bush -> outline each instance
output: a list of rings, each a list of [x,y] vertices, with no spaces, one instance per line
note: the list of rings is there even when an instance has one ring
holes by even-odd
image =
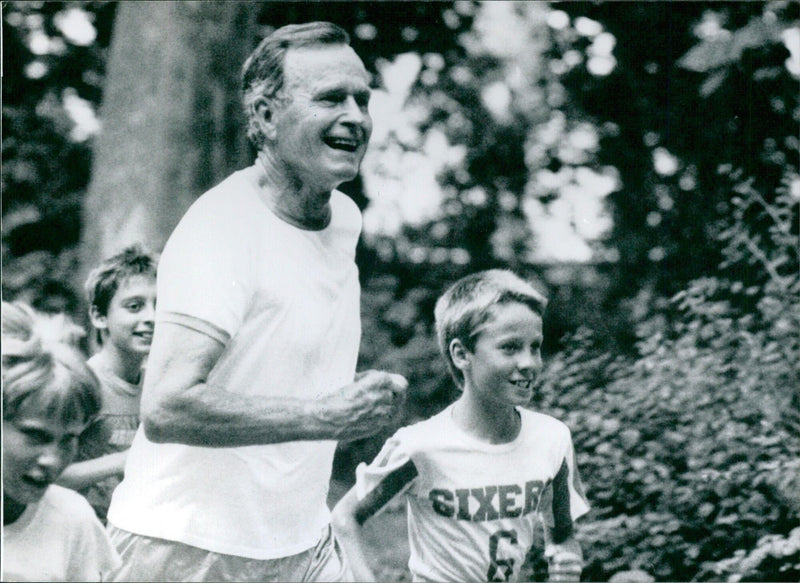
[[[739,549],[732,558],[704,565],[704,570],[711,573],[718,579],[722,577],[732,583],[737,583],[742,580],[755,582],[766,581],[797,581],[800,577],[800,528],[794,528],[787,537],[779,535],[767,535],[759,540],[755,549],[749,552]]]
[[[746,183],[737,186],[736,211],[720,231],[727,262],[714,274],[697,280],[639,323],[634,356],[607,353],[589,331],[580,331],[567,342],[566,349],[548,360],[533,407],[564,420],[572,428],[579,466],[593,509],[578,528],[587,559],[584,580],[600,581],[652,575],[657,580],[798,581],[798,529],[800,525],[800,459],[800,285],[796,242],[800,197],[792,197],[788,187],[769,205]],[[365,287],[365,336],[373,340],[364,346],[363,363],[400,372],[411,379],[407,423],[436,412],[454,397],[430,328],[421,324],[420,305],[428,301],[431,291],[397,297],[397,281]],[[356,462],[373,458],[386,435],[346,445],[339,452],[347,458],[341,475],[350,475]],[[546,580],[546,565],[538,548],[531,551],[522,576],[535,581]],[[755,224],[761,236],[751,235]]]
[[[798,580],[798,546],[800,467],[796,452],[800,451],[800,282],[797,275],[797,247],[789,244],[799,202],[784,193],[770,206],[745,187],[737,204],[742,209],[761,204],[763,214],[774,221],[770,239],[752,237],[738,216],[723,235],[729,237],[726,252],[732,265],[745,260],[760,267],[753,282],[731,281],[724,273],[695,281],[673,299],[669,316],[642,322],[636,358],[619,358],[596,351],[588,332],[576,336],[567,350],[550,361],[545,371],[537,406],[566,421],[573,431],[578,461],[594,509],[581,529],[587,556],[586,580],[605,580],[622,570],[645,570],[660,580],[730,580],[779,581]]]

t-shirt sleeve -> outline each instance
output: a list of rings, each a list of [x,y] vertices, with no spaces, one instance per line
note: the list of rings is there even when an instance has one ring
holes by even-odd
[[[544,524],[552,529],[554,542],[558,543],[562,542],[572,534],[574,520],[587,513],[590,507],[584,492],[575,460],[574,448],[569,433],[564,455],[561,457],[560,464],[555,476],[543,493],[540,511]]]
[[[121,567],[121,559],[101,524],[87,503],[80,523],[78,535],[75,541],[75,546],[69,558],[70,562],[68,568],[68,581],[101,581],[110,580],[113,571]]]
[[[360,463],[356,470],[356,493],[359,503],[356,513],[356,520],[361,524],[384,507],[390,500],[410,487],[418,474],[417,468],[403,445],[401,438],[395,433],[385,444],[371,464]]]
[[[217,208],[210,202],[200,199],[187,213],[172,234],[161,256],[157,278],[157,320],[173,322],[196,329],[225,344],[239,327],[248,308],[246,276],[251,271],[247,263],[249,257],[246,238],[236,236],[236,228],[242,229],[242,225],[233,215],[235,209]],[[231,225],[238,222],[238,228]]]

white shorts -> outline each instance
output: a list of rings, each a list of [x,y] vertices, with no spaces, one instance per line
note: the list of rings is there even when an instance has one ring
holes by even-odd
[[[296,555],[274,559],[260,560],[216,553],[174,541],[144,536],[128,532],[109,524],[107,530],[122,559],[122,565],[119,570],[111,574],[111,581],[262,581],[305,582],[316,581],[335,582],[354,581],[353,575],[346,564],[340,546],[333,535],[330,525],[326,528],[320,541],[315,547]]]

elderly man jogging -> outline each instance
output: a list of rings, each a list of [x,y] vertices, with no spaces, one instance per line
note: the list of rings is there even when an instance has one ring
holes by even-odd
[[[142,427],[133,442],[123,481],[115,491],[108,516],[111,535],[126,564],[116,575],[117,580],[196,580],[279,581],[346,580],[351,577],[331,534],[326,499],[336,441],[371,435],[390,421],[405,396],[406,380],[398,375],[374,371],[355,375],[360,332],[358,271],[353,259],[362,221],[356,205],[335,187],[356,177],[370,134],[368,74],[342,29],[327,22],[283,27],[265,39],[243,65],[243,96],[250,140],[259,148],[255,165],[235,173],[199,198],[188,211],[167,242],[159,268],[156,325],[142,400]]]

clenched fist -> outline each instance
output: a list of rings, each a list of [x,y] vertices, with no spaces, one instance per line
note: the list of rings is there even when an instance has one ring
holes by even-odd
[[[347,440],[365,437],[375,433],[392,422],[400,412],[405,399],[408,382],[402,375],[381,371],[370,370],[356,375],[354,382],[318,402],[319,413],[323,420],[331,425],[338,439]]]

